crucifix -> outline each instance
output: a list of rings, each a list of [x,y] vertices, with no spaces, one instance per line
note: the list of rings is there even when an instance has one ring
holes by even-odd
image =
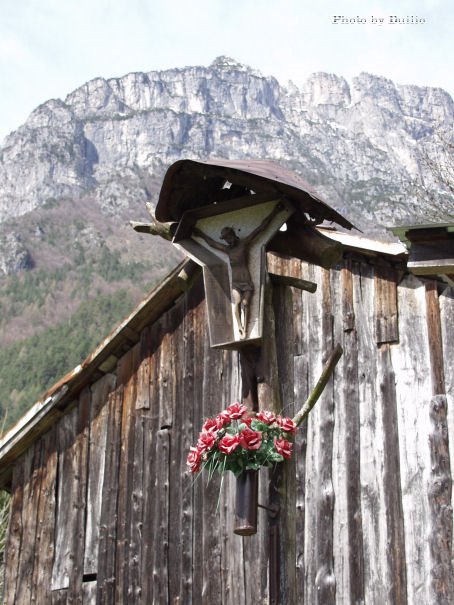
[[[221,204],[188,211],[182,218],[174,238],[174,244],[203,268],[204,281],[207,303],[208,327],[212,347],[228,348],[261,342],[263,326],[264,292],[267,271],[266,264],[265,245],[278,231],[294,210],[291,204],[279,199],[265,199],[257,196],[257,202],[245,210],[244,205],[237,208],[233,205],[227,208]]]
[[[279,202],[256,228],[246,236],[241,239],[235,232],[235,228],[228,226],[223,227],[220,233],[220,239],[227,243],[223,245],[195,226],[192,234],[201,238],[211,247],[226,254],[229,261],[231,273],[231,297],[234,310],[234,317],[241,340],[246,338],[249,315],[249,306],[255,287],[248,265],[250,246],[257,236],[264,231],[278,213],[286,208]]]

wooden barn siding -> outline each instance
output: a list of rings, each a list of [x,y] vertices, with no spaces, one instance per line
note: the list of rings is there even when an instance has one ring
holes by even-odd
[[[338,341],[345,350],[330,384],[297,438],[295,459],[287,465],[282,486],[280,591],[282,604],[332,605],[443,605],[454,602],[452,555],[452,469],[454,465],[453,353],[454,299],[452,289],[436,290],[425,281],[407,275],[397,288],[396,270],[348,259],[343,267],[329,272],[318,267],[274,258],[273,265],[286,265],[294,276],[318,282],[316,294],[278,286],[273,297],[280,393],[285,413],[293,414],[316,382],[327,354]],[[83,391],[73,409],[19,460],[14,471],[12,508],[7,555],[6,603],[198,604],[249,605],[268,602],[268,513],[259,508],[259,534],[244,539],[233,534],[234,479],[226,476],[222,485],[218,477],[207,486],[205,477],[192,478],[185,470],[186,451],[195,441],[203,419],[240,397],[238,354],[209,349],[201,287],[197,286],[187,297],[141,334],[141,341],[122,357],[116,371]],[[268,503],[267,472],[261,471],[260,502]],[[435,329],[441,336],[441,348],[428,333]],[[437,393],[443,378],[447,393]]]

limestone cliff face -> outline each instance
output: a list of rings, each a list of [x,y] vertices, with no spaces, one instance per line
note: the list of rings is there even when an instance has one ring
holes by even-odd
[[[266,158],[283,163],[301,174],[315,186],[331,205],[362,226],[388,223],[432,213],[434,220],[452,210],[452,198],[442,196],[435,204],[425,206],[424,199],[408,196],[410,182],[431,184],[432,175],[427,171],[423,157],[437,153],[436,131],[453,127],[454,107],[451,97],[441,89],[397,85],[387,79],[362,73],[349,84],[344,78],[324,73],[313,74],[300,88],[290,82],[285,88],[274,79],[225,57],[219,57],[208,67],[192,67],[145,73],[132,73],[120,78],[92,80],[69,94],[65,100],[51,100],[36,109],[24,125],[7,137],[0,151],[0,221],[20,216],[56,198],[90,195],[98,202],[101,211],[114,212],[117,207],[142,202],[151,196],[146,186],[147,175],[156,175],[168,164],[182,158]]]

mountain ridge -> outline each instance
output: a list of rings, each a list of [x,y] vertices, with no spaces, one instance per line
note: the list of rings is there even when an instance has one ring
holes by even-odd
[[[413,179],[430,181],[430,176],[421,165],[421,153],[433,154],[435,131],[453,123],[454,102],[444,89],[396,84],[384,77],[361,73],[349,83],[343,77],[325,73],[313,73],[301,87],[284,87],[272,76],[265,77],[255,70],[227,57],[217,57],[209,67],[197,66],[149,72],[133,72],[118,78],[96,78],[71,91],[64,100],[49,100],[34,110],[25,124],[9,135],[0,151],[0,221],[19,216],[45,203],[47,199],[69,195],[75,197],[94,191],[102,199],[106,185],[122,171],[146,170],[153,173],[160,164],[167,165],[182,157],[207,158],[265,158],[286,163],[319,188],[329,203],[345,211],[345,193],[352,183],[380,178],[384,188],[397,193],[401,183]],[[391,165],[394,178],[389,179]]]

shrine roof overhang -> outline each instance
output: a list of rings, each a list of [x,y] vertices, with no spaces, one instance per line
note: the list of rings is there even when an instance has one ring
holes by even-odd
[[[254,194],[267,194],[271,196],[282,197],[294,203],[295,209],[308,216],[308,218],[318,224],[324,221],[334,222],[347,229],[353,229],[354,225],[323,201],[303,179],[291,171],[268,160],[219,160],[211,159],[207,161],[184,159],[173,163],[165,174],[156,209],[156,219],[161,222],[179,222],[185,212],[212,204],[225,204],[228,212],[229,202],[234,199],[242,198],[246,205],[255,203]]]

